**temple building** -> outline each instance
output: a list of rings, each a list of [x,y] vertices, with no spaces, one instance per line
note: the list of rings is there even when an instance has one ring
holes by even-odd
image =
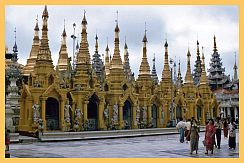
[[[214,91],[214,95],[215,94],[220,106],[220,116],[223,118],[227,118],[230,120],[231,116],[233,118],[235,118],[235,120],[239,119],[239,79],[237,73],[237,71],[236,58],[235,61],[233,68],[234,72],[234,75],[232,81],[227,85],[230,85],[226,88],[232,88],[230,89],[223,89],[221,88]]]
[[[222,67],[222,63],[221,61],[220,54],[218,52],[216,42],[216,38],[214,35],[214,47],[212,56],[210,64],[210,69],[208,69],[209,75],[208,74],[209,85],[211,89],[211,90],[215,90],[219,88],[225,88],[229,89],[230,84],[229,86],[230,81],[229,77],[224,74],[225,70],[226,69]]]
[[[160,81],[158,80],[155,66],[155,56],[153,61],[152,72],[150,69],[147,50],[148,48],[147,30],[145,29],[144,35],[142,41],[142,51],[138,77],[135,79],[134,74],[131,70],[127,43],[125,41],[124,50],[124,62],[122,62],[120,50],[120,39],[119,35],[120,31],[118,20],[117,18],[114,31],[114,48],[111,52],[107,42],[104,64],[98,51],[98,38],[96,34],[95,52],[91,61],[88,41],[86,13],[84,12],[83,18],[81,24],[81,38],[76,54],[75,67],[71,67],[69,55],[67,51],[66,38],[67,36],[65,26],[61,37],[62,40],[60,49],[58,62],[55,70],[53,64],[51,51],[49,47],[48,36],[48,22],[49,14],[46,5],[42,15],[42,35],[39,40],[39,34],[38,21],[34,30],[34,37],[31,52],[23,73],[25,78],[20,93],[20,116],[19,125],[17,129],[20,132],[35,132],[42,121],[45,131],[51,131],[55,130],[62,131],[105,130],[166,127],[170,124],[174,126],[177,121],[181,116],[185,119],[195,117],[203,126],[208,118],[213,118],[219,116],[219,106],[216,100],[216,97],[210,89],[206,75],[205,66],[204,54],[202,53],[201,67],[199,85],[195,85],[191,72],[190,57],[191,59],[190,48],[187,52],[187,72],[183,83],[179,64],[177,77],[175,69],[174,78],[169,66],[169,45],[166,39],[164,46],[164,67],[162,71],[162,77]]]
[[[220,56],[217,49],[216,41],[216,37],[214,35],[214,50],[213,48],[214,53],[212,55],[209,72],[210,73],[208,77],[209,83],[209,85],[211,89],[214,93],[216,97],[219,104],[221,116],[223,118],[233,118],[238,119],[239,115],[239,81],[237,73],[237,71],[236,58],[233,68],[234,72],[234,76],[232,80],[231,81],[230,76],[227,76],[224,74],[225,68],[222,67],[222,64]]]

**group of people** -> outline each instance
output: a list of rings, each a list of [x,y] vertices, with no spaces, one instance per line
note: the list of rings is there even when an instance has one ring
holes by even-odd
[[[206,150],[205,154],[207,155],[209,154],[208,152],[210,151],[212,155],[213,153],[214,147],[220,149],[221,139],[221,134],[223,129],[224,137],[225,138],[229,137],[229,149],[235,149],[236,147],[236,130],[237,126],[236,125],[235,120],[236,119],[232,118],[229,123],[229,119],[222,119],[222,121],[220,117],[217,117],[215,122],[213,119],[209,119],[207,123],[206,124],[205,136],[203,142],[204,145]],[[197,121],[193,116],[192,119],[188,119],[185,123],[182,118],[179,118],[179,122],[177,123],[176,127],[180,134],[180,142],[182,143],[186,141],[186,143],[190,142],[190,154],[194,153],[192,152],[194,151],[198,152],[199,138],[200,127],[199,126]]]

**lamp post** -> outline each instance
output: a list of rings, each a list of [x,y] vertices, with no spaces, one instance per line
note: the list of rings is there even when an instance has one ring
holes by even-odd
[[[173,70],[174,60],[170,58],[170,64],[171,78],[171,101],[170,110],[171,118],[172,126],[175,126],[174,113],[173,98],[173,71],[172,73]]]
[[[72,40],[73,38],[73,60],[72,65],[73,71],[75,68],[75,63],[74,65],[75,55],[75,42],[76,38],[75,33],[76,24],[74,22],[73,24],[74,33],[75,34],[71,35]]]

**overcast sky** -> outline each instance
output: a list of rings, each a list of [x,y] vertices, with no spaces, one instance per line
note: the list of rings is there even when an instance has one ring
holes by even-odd
[[[150,68],[152,68],[152,63],[153,53],[155,53],[156,59],[156,68],[159,79],[161,79],[161,74],[163,69],[164,59],[164,43],[167,35],[169,47],[169,57],[177,60],[177,66],[180,58],[181,64],[183,78],[186,72],[186,57],[188,45],[191,53],[191,70],[193,71],[196,58],[196,42],[198,37],[200,47],[204,46],[206,68],[209,68],[209,64],[213,48],[213,36],[216,35],[217,41],[217,47],[227,75],[233,76],[234,55],[235,51],[237,55],[237,66],[239,67],[239,8],[238,6],[176,6],[117,6],[66,6],[62,5],[58,6],[54,6],[48,5],[49,18],[48,23],[48,28],[49,44],[54,65],[57,65],[58,54],[61,44],[61,36],[64,26],[64,18],[66,27],[68,50],[69,56],[72,56],[72,45],[73,41],[70,37],[73,33],[73,23],[77,23],[76,32],[80,43],[81,24],[84,8],[86,11],[86,16],[88,23],[87,29],[90,54],[93,55],[95,48],[95,35],[97,31],[99,42],[99,53],[104,55],[107,40],[107,36],[111,54],[113,54],[114,44],[114,33],[116,14],[116,10],[119,11],[120,45],[121,58],[123,59],[123,54],[124,40],[126,35],[131,67],[136,76],[139,74],[139,68],[142,56],[142,40],[144,33],[145,21],[147,25],[147,32],[148,44],[147,49]],[[35,24],[37,15],[39,16],[39,26],[41,30],[42,22],[41,17],[44,6],[37,6],[30,5],[26,6],[6,6],[5,14],[5,30],[6,44],[11,52],[14,41],[14,28],[17,27],[17,42],[19,53],[19,62],[25,65],[30,52],[33,38]]]

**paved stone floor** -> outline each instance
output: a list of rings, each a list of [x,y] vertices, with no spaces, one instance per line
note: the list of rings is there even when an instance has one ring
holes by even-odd
[[[221,149],[215,149],[213,155],[205,155],[204,147],[202,141],[204,137],[204,133],[200,133],[199,148],[198,155],[195,154],[191,155],[189,153],[189,143],[180,143],[178,134],[172,135],[152,136],[142,137],[126,138],[112,139],[92,140],[78,141],[56,142],[39,142],[27,143],[11,144],[10,149],[11,157],[30,158],[187,158],[191,157],[196,158],[239,158],[239,134],[237,134],[237,150],[228,150],[228,139],[224,139],[222,135]]]

